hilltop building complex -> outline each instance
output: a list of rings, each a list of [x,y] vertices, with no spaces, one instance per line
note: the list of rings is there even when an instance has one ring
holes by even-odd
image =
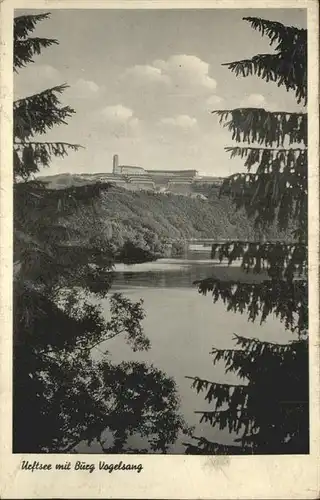
[[[154,191],[167,192],[175,192],[184,194],[193,193],[195,185],[210,184],[220,185],[224,179],[211,176],[200,176],[197,170],[147,170],[139,166],[127,165],[120,165],[118,155],[114,155],[113,160],[113,170],[110,176],[110,182],[117,184],[122,185],[128,189],[146,189]]]
[[[147,170],[139,166],[119,164],[119,156],[114,154],[113,159],[112,172],[96,173],[91,174],[87,173],[75,174],[59,174],[56,176],[50,176],[50,180],[56,187],[69,184],[78,185],[97,182],[109,182],[118,186],[132,191],[145,190],[156,192],[170,192],[178,194],[191,195],[201,192],[201,187],[205,185],[213,185],[220,186],[223,181],[223,177],[205,176],[199,175],[198,170]]]

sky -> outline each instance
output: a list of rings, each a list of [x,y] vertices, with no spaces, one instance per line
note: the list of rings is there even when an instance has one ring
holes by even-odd
[[[228,109],[242,106],[262,107],[268,110],[296,111],[301,109],[296,103],[294,94],[254,76],[246,78],[236,77],[223,63],[249,58],[257,54],[273,52],[268,39],[252,28],[242,17],[255,16],[302,28],[307,28],[306,10],[300,9],[261,9],[109,10],[71,10],[52,10],[50,19],[40,22],[32,36],[55,38],[59,40],[59,45],[44,49],[40,56],[35,56],[34,63],[19,71],[14,80],[14,98],[24,97],[65,82],[70,86],[64,93],[61,101],[77,110],[66,126],[56,127],[41,140],[60,140],[80,144],[85,148],[53,162],[45,174],[112,172],[112,155],[119,154],[120,164],[140,166],[147,169],[195,169],[204,175],[225,176],[244,169],[240,159],[230,159],[224,148],[233,144],[229,132],[219,124],[218,118],[210,112],[215,109]],[[43,11],[15,11],[15,16]]]

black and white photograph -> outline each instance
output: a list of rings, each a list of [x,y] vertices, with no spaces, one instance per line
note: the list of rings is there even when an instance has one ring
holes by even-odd
[[[180,9],[90,9],[52,8],[13,10],[13,286],[12,454],[41,454],[81,454],[89,464],[91,455],[306,455],[310,454],[308,247],[308,133],[307,8],[240,8]]]

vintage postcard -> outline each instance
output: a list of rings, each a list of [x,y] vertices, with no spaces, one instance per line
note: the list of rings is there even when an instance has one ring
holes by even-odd
[[[19,2],[3,0],[1,7],[1,395],[0,498],[25,498],[314,499],[320,496],[319,319],[319,10],[317,0],[248,1],[41,1]]]

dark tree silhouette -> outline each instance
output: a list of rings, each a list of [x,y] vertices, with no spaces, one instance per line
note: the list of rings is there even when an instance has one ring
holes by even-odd
[[[106,351],[107,341],[117,335],[122,335],[134,350],[150,349],[150,343],[143,331],[141,323],[144,313],[141,302],[134,303],[119,294],[113,294],[110,298],[111,310],[108,318],[92,298],[106,297],[110,289],[114,257],[108,241],[100,230],[102,221],[95,209],[96,202],[109,185],[103,184],[68,188],[58,190],[50,189],[34,177],[41,167],[47,167],[53,157],[63,157],[80,146],[62,142],[46,142],[39,140],[47,131],[66,122],[75,112],[71,107],[62,105],[59,98],[67,85],[60,85],[14,102],[14,267],[13,300],[14,311],[13,394],[13,451],[18,453],[61,452],[72,451],[81,442],[99,441],[105,452],[120,452],[126,448],[129,435],[141,434],[148,443],[149,450],[166,452],[169,445],[175,441],[179,432],[186,428],[178,412],[179,404],[174,381],[156,368],[142,363],[123,363],[115,365]],[[14,21],[14,70],[17,71],[33,61],[34,56],[44,48],[58,43],[57,40],[30,37],[38,22],[47,19],[49,14],[18,16]],[[69,222],[75,213],[81,213],[83,207],[91,213],[91,231]]]
[[[229,447],[198,437],[187,446],[187,453],[247,454],[290,453],[309,453],[308,356],[308,298],[307,263],[308,246],[307,219],[307,113],[271,112],[263,109],[243,108],[240,109],[214,111],[232,134],[232,139],[244,145],[225,148],[234,156],[244,158],[248,173],[232,175],[224,183],[220,192],[231,197],[238,208],[245,208],[249,217],[254,219],[258,232],[263,234],[270,225],[276,222],[279,228],[291,231],[291,241],[272,242],[259,240],[231,242],[213,247],[213,255],[231,263],[239,259],[244,270],[259,274],[263,271],[268,273],[268,279],[225,282],[209,278],[198,283],[200,294],[212,293],[214,302],[221,298],[229,310],[248,314],[250,320],[263,322],[270,314],[275,314],[293,334],[293,340],[288,344],[265,342],[258,339],[246,338],[235,335],[236,349],[212,349],[213,362],[224,361],[227,372],[234,372],[244,384],[238,385],[220,384],[193,376],[193,387],[199,392],[204,391],[206,400],[213,405],[212,411],[201,412],[201,420],[237,434],[235,446]],[[274,53],[258,55],[251,59],[228,63],[228,68],[238,76],[256,75],[294,92],[298,103],[307,105],[307,31],[258,18],[244,18],[256,30],[269,37],[271,45],[275,45]]]

